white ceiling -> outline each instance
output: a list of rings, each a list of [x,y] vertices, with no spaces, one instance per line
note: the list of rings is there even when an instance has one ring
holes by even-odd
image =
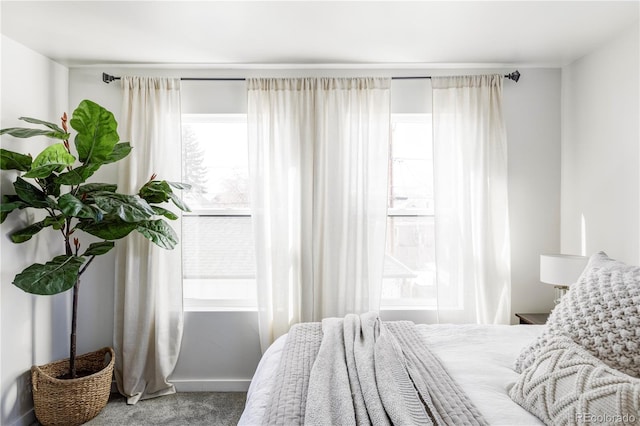
[[[65,65],[76,66],[99,64],[173,64],[239,66],[288,64],[358,66],[474,65],[479,64],[504,65],[562,66],[578,58],[614,37],[639,20],[639,1],[354,1],[85,1],[3,1],[1,5],[1,33]]]

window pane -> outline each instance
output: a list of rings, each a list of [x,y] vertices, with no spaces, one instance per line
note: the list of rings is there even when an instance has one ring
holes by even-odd
[[[214,278],[226,277],[231,278],[255,278],[255,254],[252,229],[251,217],[245,216],[184,216],[182,223],[182,242],[183,248],[189,255],[183,257],[183,277],[191,279]]]
[[[383,305],[387,306],[408,305],[415,305],[430,306],[435,305],[436,289],[436,282],[434,232],[434,217],[389,217],[387,224],[387,244],[382,295]]]
[[[433,169],[431,114],[397,114],[392,116],[392,137],[390,163],[389,209],[415,210],[419,209],[424,214],[433,214]]]
[[[191,185],[191,189],[185,193],[185,200],[193,210],[212,209],[245,209],[249,208],[248,199],[248,150],[246,116],[242,115],[183,115],[183,181]]]
[[[184,298],[198,299],[236,300],[239,305],[255,305],[256,298],[255,277],[255,255],[251,219],[247,216],[184,216],[182,228],[183,272]]]

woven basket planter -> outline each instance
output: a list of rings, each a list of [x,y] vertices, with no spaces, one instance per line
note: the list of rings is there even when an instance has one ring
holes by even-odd
[[[115,354],[112,348],[104,348],[97,351],[76,357],[76,371],[95,371],[90,375],[73,379],[57,379],[69,372],[69,359],[57,361],[41,366],[33,366],[31,370],[33,399],[36,417],[41,424],[46,426],[63,425],[68,426],[81,425],[98,415],[108,402],[111,386],[115,358]],[[110,358],[106,360],[108,354]]]

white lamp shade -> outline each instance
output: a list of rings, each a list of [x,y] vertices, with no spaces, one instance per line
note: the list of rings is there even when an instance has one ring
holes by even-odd
[[[540,256],[540,281],[544,283],[560,286],[568,286],[575,283],[578,279],[586,266],[589,258],[584,256],[557,254],[546,254]]]

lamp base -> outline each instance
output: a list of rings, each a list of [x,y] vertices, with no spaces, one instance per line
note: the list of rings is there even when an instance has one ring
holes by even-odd
[[[560,300],[567,292],[569,288],[566,286],[554,286],[555,291],[555,295],[554,304],[558,304]]]

